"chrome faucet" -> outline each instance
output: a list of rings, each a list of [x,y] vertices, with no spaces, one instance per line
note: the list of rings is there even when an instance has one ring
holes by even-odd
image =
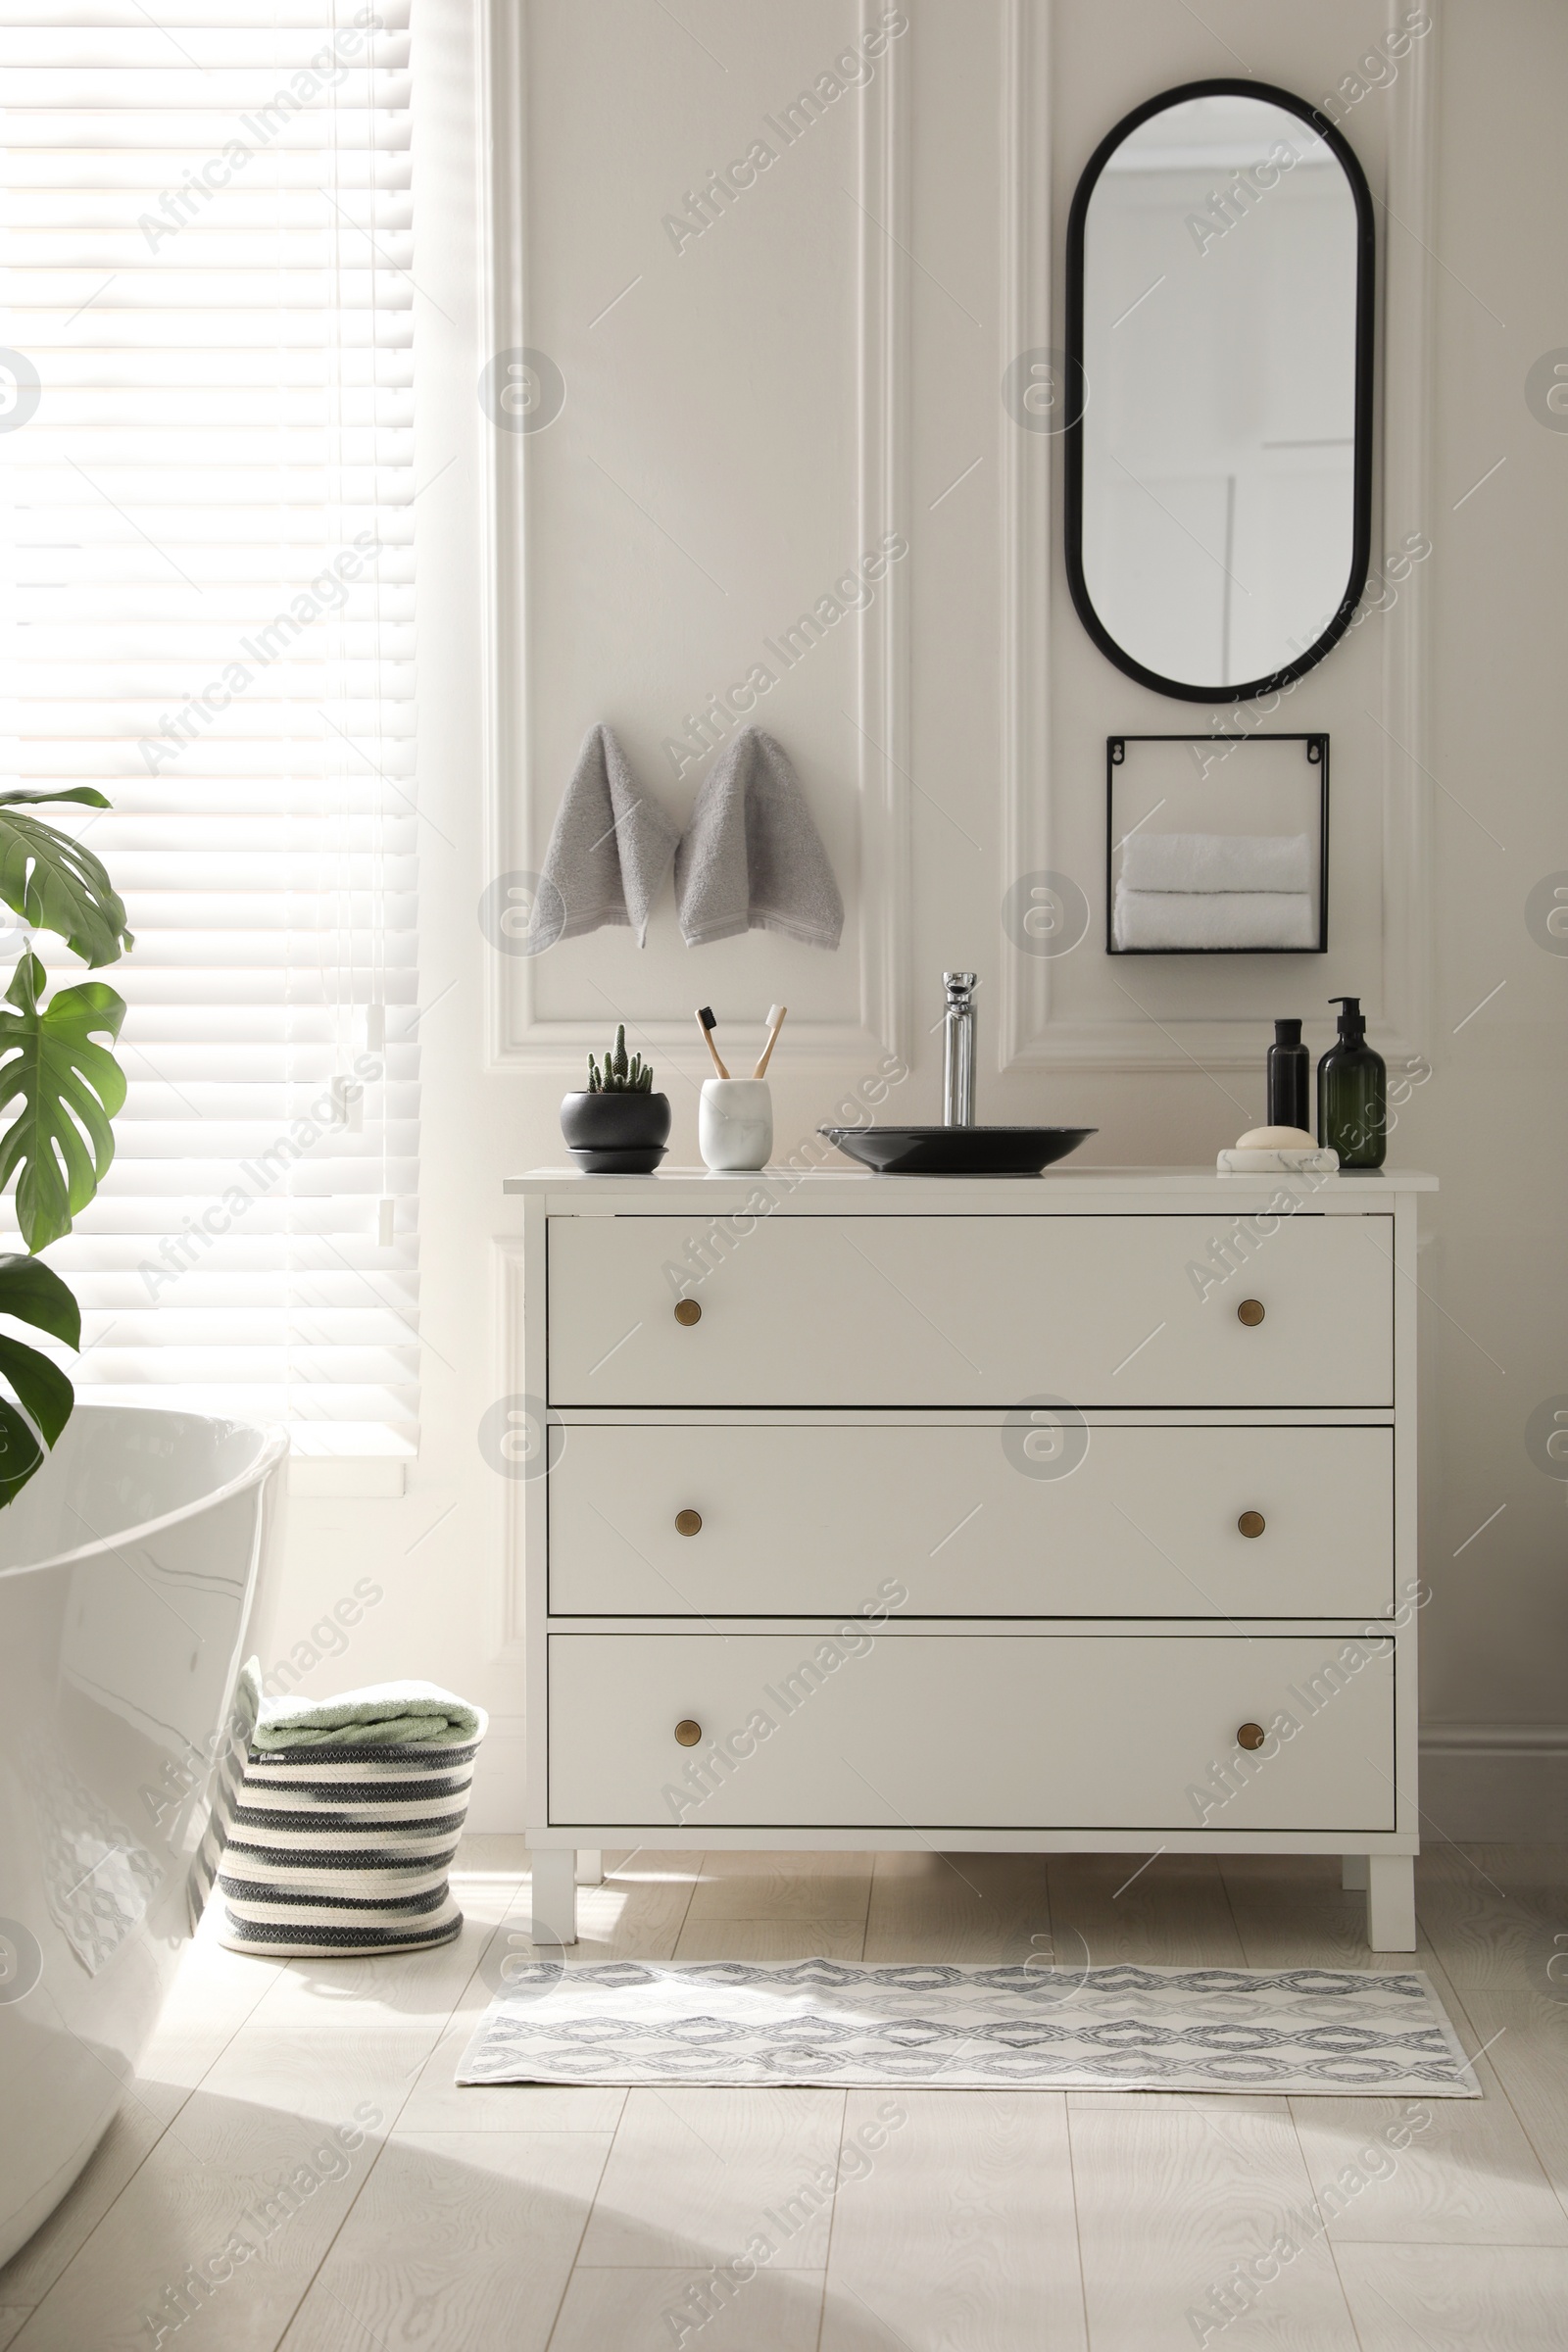
[[[977,985],[977,974],[964,971],[945,972],[946,1005],[944,1024],[944,1124],[948,1127],[973,1127],[975,1123],[975,1011],[972,993]]]

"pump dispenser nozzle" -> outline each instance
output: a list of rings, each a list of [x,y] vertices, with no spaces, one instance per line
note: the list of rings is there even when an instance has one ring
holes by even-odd
[[[1329,1003],[1342,1006],[1338,1019],[1338,1036],[1348,1042],[1358,1043],[1366,1036],[1366,1024],[1358,997],[1348,996],[1330,999]]]

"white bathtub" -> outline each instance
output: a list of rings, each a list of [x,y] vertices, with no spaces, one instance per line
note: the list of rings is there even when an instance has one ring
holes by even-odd
[[[212,1762],[233,1685],[254,1590],[277,1523],[285,1435],[182,1412],[78,1405],[51,1459],[0,1518],[0,2263],[28,2237],[71,2185],[114,2115],[162,2002],[188,1926],[187,1878],[206,1821]]]

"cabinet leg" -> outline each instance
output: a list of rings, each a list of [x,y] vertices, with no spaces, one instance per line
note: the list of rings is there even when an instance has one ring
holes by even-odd
[[[1364,1855],[1343,1855],[1342,1860],[1342,1889],[1348,1891],[1367,1892],[1368,1887],[1368,1858]]]
[[[534,1847],[531,1857],[531,1936],[536,1944],[571,1945],[577,1941],[575,1912],[575,1851],[569,1848]]]
[[[578,1886],[598,1886],[603,1883],[604,1875],[602,1852],[598,1849],[577,1849],[576,1856],[575,1881]]]
[[[1368,1940],[1373,1951],[1413,1952],[1417,1945],[1413,1881],[1413,1858],[1405,1856],[1373,1856],[1367,1862]]]

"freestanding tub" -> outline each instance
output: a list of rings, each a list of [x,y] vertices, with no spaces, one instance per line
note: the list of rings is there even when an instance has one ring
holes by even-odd
[[[50,1460],[0,1518],[0,2263],[31,2234],[73,2183],[114,2115],[164,1998],[189,1923],[186,1885],[207,1819],[210,1786],[256,1584],[276,1528],[286,1435],[179,1411],[78,1405]]]

